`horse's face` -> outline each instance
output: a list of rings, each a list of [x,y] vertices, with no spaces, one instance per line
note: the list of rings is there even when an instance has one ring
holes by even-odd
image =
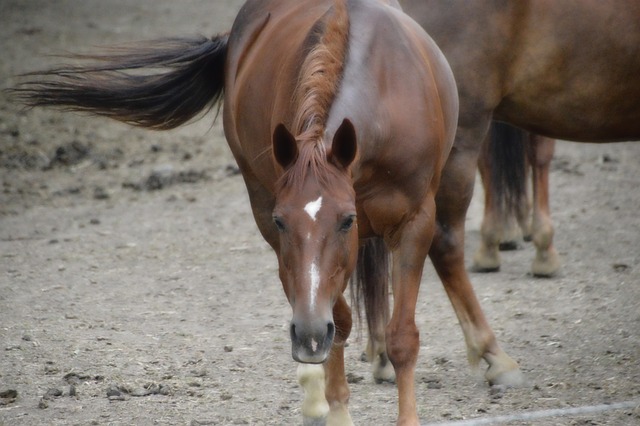
[[[274,225],[279,229],[280,245],[278,252],[279,273],[285,292],[293,310],[290,332],[292,341],[292,356],[297,361],[307,363],[319,363],[325,360],[332,345],[336,330],[333,319],[333,307],[337,299],[345,289],[356,263],[358,248],[358,238],[355,202],[355,192],[352,186],[348,167],[355,155],[355,136],[352,125],[348,123],[351,132],[349,136],[339,129],[334,138],[334,143],[345,143],[344,138],[351,138],[351,151],[339,150],[340,159],[332,149],[326,166],[333,168],[326,179],[319,179],[315,173],[306,173],[300,185],[284,185],[276,195],[276,204],[273,214]],[[274,152],[277,160],[286,168],[301,166],[294,164],[298,159],[297,146],[294,138],[282,127],[274,136]]]

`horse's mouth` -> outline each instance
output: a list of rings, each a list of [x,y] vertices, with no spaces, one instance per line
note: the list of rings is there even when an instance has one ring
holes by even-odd
[[[311,339],[308,345],[292,342],[292,356],[294,360],[300,363],[311,364],[322,364],[327,358],[332,344],[322,345],[327,347],[318,347],[318,343],[313,339]]]

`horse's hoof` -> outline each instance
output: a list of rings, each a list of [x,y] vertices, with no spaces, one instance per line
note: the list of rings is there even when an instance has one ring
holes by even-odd
[[[482,273],[490,273],[499,272],[500,268],[500,266],[485,266],[474,263],[471,267],[471,271],[473,272]]]
[[[510,387],[519,388],[527,386],[527,382],[525,378],[520,369],[509,370],[487,378],[491,386],[503,386]]]
[[[391,363],[385,356],[385,362],[382,361],[382,356],[377,356],[373,364],[373,377],[376,384],[389,383],[396,383],[396,378],[395,371]]]
[[[326,418],[313,418],[304,416],[303,419],[303,426],[326,426],[327,424]]]
[[[551,250],[542,254],[538,253],[535,258],[532,264],[532,274],[536,277],[546,278],[553,277],[559,270],[561,266],[561,262],[559,256],[555,250]]]
[[[492,249],[488,249],[481,246],[475,254],[473,258],[473,263],[471,267],[471,272],[480,272],[484,273],[491,272],[495,272],[499,271],[500,267],[500,258],[498,252],[498,247],[496,246]]]

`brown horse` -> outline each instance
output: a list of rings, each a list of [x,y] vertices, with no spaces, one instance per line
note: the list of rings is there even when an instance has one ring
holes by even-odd
[[[449,61],[457,81],[460,97],[460,119],[455,145],[445,171],[475,165],[492,118],[514,125],[534,134],[556,139],[591,142],[610,142],[640,139],[640,46],[640,2],[636,0],[607,1],[589,0],[572,1],[526,0],[507,2],[500,0],[400,0],[405,12],[418,21],[438,44]],[[541,191],[534,195],[541,207],[538,219],[533,217],[537,252],[532,268],[534,274],[548,276],[559,268],[559,260],[551,245],[553,232],[545,199],[545,184],[534,186]],[[475,260],[475,266],[481,269],[495,269],[499,264],[495,234],[487,232]],[[470,175],[466,181],[443,181],[443,186],[464,195],[468,203],[474,177]],[[536,141],[540,152],[538,161],[546,161],[551,142]],[[536,179],[545,179],[546,173],[540,169]]]
[[[528,132],[501,122],[493,122],[480,155],[478,166],[484,190],[484,215],[481,227],[481,240],[479,248],[474,255],[472,269],[479,272],[491,272],[499,270],[500,266],[499,250],[508,250],[516,248],[521,237],[534,243],[536,252],[531,268],[533,276],[548,277],[554,275],[560,267],[560,258],[553,244],[554,229],[550,214],[549,195],[549,169],[555,147],[555,140]],[[530,174],[531,180],[531,198],[527,182]]]
[[[551,138],[587,142],[614,142],[640,139],[640,40],[640,0],[605,2],[594,0],[567,1],[537,0],[506,1],[502,0],[400,0],[403,9],[419,23],[438,44],[452,67],[458,87],[460,100],[460,117],[453,148],[443,171],[441,185],[436,198],[439,226],[430,252],[430,256],[447,290],[470,285],[464,262],[464,219],[472,196],[478,159],[492,119],[512,124],[533,133]],[[372,334],[368,347],[369,358],[385,360],[386,354],[375,349],[384,347],[379,329]],[[472,328],[468,319],[458,316],[463,329]],[[472,331],[466,331],[465,337],[476,334]]]
[[[425,258],[430,253],[463,326],[470,360],[476,364],[482,356],[489,364],[488,379],[499,382],[520,381],[519,366],[500,349],[467,279],[455,279],[461,256],[463,210],[453,193],[435,202],[443,168],[452,145],[457,124],[458,102],[454,77],[442,53],[422,29],[391,1],[337,0],[250,0],[242,7],[229,34],[207,39],[170,40],[134,49],[80,57],[97,63],[34,74],[17,92],[30,105],[52,106],[104,115],[131,124],[154,129],[174,128],[222,100],[225,135],[243,175],[258,228],[278,256],[280,280],[293,312],[290,328],[293,358],[301,363],[324,365],[299,368],[299,378],[307,393],[303,406],[305,421],[351,424],[347,408],[349,393],[344,370],[343,348],[352,326],[351,313],[343,294],[357,262],[367,310],[374,319],[375,309],[385,309],[389,256],[394,305],[384,336],[388,355],[397,376],[399,397],[398,424],[418,424],[413,377],[419,345],[415,316],[416,301]],[[454,167],[447,180],[465,181],[467,171]]]
[[[640,47],[640,0],[603,1],[595,0],[517,0],[398,0],[405,12],[416,20],[438,44],[452,68],[459,89],[460,115],[454,145],[443,171],[441,185],[436,198],[438,209],[438,228],[429,254],[451,298],[451,289],[470,286],[463,253],[465,216],[472,197],[478,160],[492,119],[508,123],[535,134],[555,139],[589,142],[614,142],[640,139]],[[369,357],[385,360],[386,355],[375,348],[384,348],[379,329],[372,334],[368,347]],[[458,316],[466,338],[476,334],[469,319]]]

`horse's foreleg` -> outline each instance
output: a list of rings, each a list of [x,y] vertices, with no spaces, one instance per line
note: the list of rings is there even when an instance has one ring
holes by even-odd
[[[471,198],[475,171],[475,157],[473,152],[454,152],[448,160],[436,201],[438,222],[429,255],[436,270],[441,279],[447,294],[452,304],[464,334],[469,362],[473,366],[477,366],[481,358],[490,364],[485,376],[489,383],[519,385],[524,382],[518,366],[500,347],[484,315],[471,284],[464,265],[464,225],[466,212]]]
[[[352,325],[351,311],[342,294],[335,303],[333,311],[336,333],[332,349],[328,358],[324,365],[300,364],[297,372],[298,380],[305,394],[302,406],[303,422],[305,426],[318,426],[322,425],[333,426],[349,426],[353,425],[348,409],[348,403],[350,395],[345,373],[344,362],[344,345],[350,333]]]
[[[352,320],[351,311],[343,295],[340,295],[334,306],[333,311],[334,321],[336,328],[336,333],[332,349],[329,357],[324,366],[326,375],[326,388],[325,393],[330,409],[327,421],[327,425],[353,425],[352,421],[348,411],[348,405],[350,394],[345,374],[344,359],[344,345],[350,333],[352,325]]]
[[[304,392],[304,397],[302,405],[303,425],[308,426],[324,426],[329,413],[330,408],[325,396],[325,372],[322,365],[312,364],[299,364],[297,370],[297,375],[298,381]]]
[[[550,213],[549,196],[549,167],[555,150],[555,140],[540,136],[532,136],[530,155],[533,173],[533,195],[534,209],[532,227],[532,239],[536,248],[536,254],[532,266],[532,273],[537,276],[551,276],[557,272],[560,267],[560,258],[553,244],[554,228]]]
[[[392,251],[392,286],[394,302],[391,317],[386,329],[386,341],[387,353],[395,371],[399,397],[398,425],[418,425],[418,420],[416,403],[414,378],[419,346],[419,332],[415,322],[415,312],[419,289],[424,263],[433,235],[435,220],[435,205],[432,195],[426,199],[421,208],[412,219],[405,223],[399,232],[396,244],[388,244]]]

